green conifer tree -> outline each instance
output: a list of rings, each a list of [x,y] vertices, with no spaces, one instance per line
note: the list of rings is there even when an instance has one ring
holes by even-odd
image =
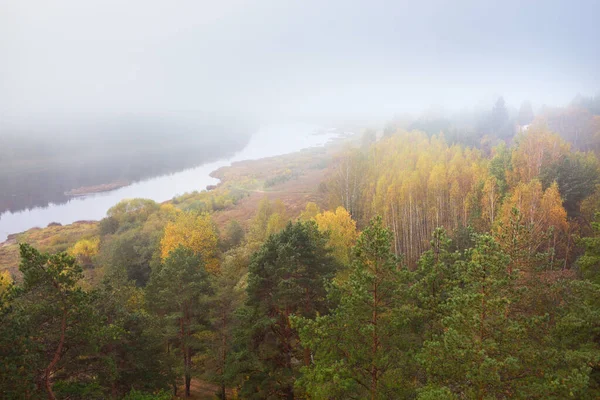
[[[392,234],[383,225],[381,217],[376,217],[362,233],[355,248],[355,258],[348,279],[341,282],[335,282],[329,293],[330,302],[339,303],[330,315],[320,316],[315,321],[305,318],[296,318],[295,322],[300,329],[302,343],[313,351],[313,362],[303,370],[305,374],[300,382],[311,397],[316,399],[345,398],[367,398],[374,399],[405,398],[414,393],[412,376],[415,372],[410,350],[416,336],[410,329],[410,322],[413,311],[408,298],[408,285],[410,274],[401,264],[399,259],[392,251]]]
[[[311,318],[327,312],[325,285],[334,277],[337,265],[327,245],[327,237],[319,232],[315,223],[311,221],[290,223],[282,231],[267,238],[266,242],[253,256],[249,269],[246,306],[241,311],[242,326],[238,331],[238,346],[240,350],[235,361],[238,368],[238,373],[245,377],[242,388],[242,397],[255,399],[274,398],[293,399],[296,395],[294,389],[294,383],[299,373],[300,366],[310,364],[311,350],[299,343],[298,333],[291,324],[291,316],[296,315]]]

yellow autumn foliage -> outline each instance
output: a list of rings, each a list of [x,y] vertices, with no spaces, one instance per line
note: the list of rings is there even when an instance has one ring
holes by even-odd
[[[12,284],[13,280],[9,271],[5,270],[4,271],[0,271],[0,294],[2,293]]]
[[[557,254],[564,257],[566,233],[569,228],[566,212],[562,204],[562,200],[559,192],[558,185],[554,183],[544,191],[539,180],[534,179],[527,183],[521,182],[513,188],[503,203],[498,216],[495,234],[500,243],[507,252],[520,267],[527,268],[528,263],[536,253],[552,249]],[[520,220],[515,222],[514,209],[518,210]],[[516,222],[523,227],[520,231],[515,228]],[[555,255],[551,255],[551,261],[555,259]]]
[[[92,239],[83,239],[78,241],[69,251],[70,255],[76,258],[79,264],[83,266],[90,266],[93,262],[93,258],[98,254],[100,238],[94,238]]]
[[[314,218],[317,224],[319,231],[329,233],[329,244],[333,251],[333,255],[341,264],[346,265],[350,263],[352,247],[354,246],[358,237],[358,233],[356,227],[356,223],[346,209],[340,206],[334,212],[328,211],[318,214]]]
[[[550,132],[546,127],[536,126],[530,129],[524,134],[517,136],[516,141],[518,144],[512,155],[512,163],[513,169],[509,177],[509,183],[515,187],[519,182],[527,183],[538,177],[541,171],[546,167],[558,160],[570,151],[570,146],[557,135]]]
[[[488,227],[493,225],[500,208],[500,190],[497,178],[492,175],[485,180],[481,200],[481,210]]]
[[[277,233],[285,227],[289,221],[287,214],[285,205],[282,200],[278,199],[271,203],[267,197],[264,197],[260,202],[255,216],[250,223],[248,238],[248,242],[255,246],[258,244],[262,244],[271,234]]]
[[[308,202],[305,207],[304,212],[303,210],[298,218],[302,221],[308,221],[312,219],[318,214],[322,211],[320,209],[319,207],[316,203],[312,202]]]
[[[218,271],[218,237],[210,215],[206,214],[197,214],[189,212],[183,212],[178,214],[174,222],[167,223],[161,243],[161,257],[163,260],[168,257],[169,253],[180,246],[186,247],[201,255],[208,271],[214,272]]]
[[[487,162],[480,150],[447,143],[443,135],[428,136],[424,133],[416,131],[410,132],[399,131],[394,134],[383,138],[371,146],[359,181],[361,185],[360,196],[356,198],[360,205],[360,213],[351,212],[362,224],[378,214],[394,234],[393,247],[396,254],[402,254],[408,265],[414,266],[422,253],[429,248],[432,234],[436,227],[443,227],[450,231],[466,226],[478,224],[478,210],[481,204],[480,194],[482,183],[488,178]]]

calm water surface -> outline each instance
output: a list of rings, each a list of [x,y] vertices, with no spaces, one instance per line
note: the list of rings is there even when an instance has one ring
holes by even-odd
[[[0,242],[5,241],[8,234],[22,232],[34,227],[44,227],[53,222],[69,224],[79,220],[98,220],[104,218],[108,209],[123,199],[132,198],[147,198],[159,202],[165,201],[183,193],[202,190],[208,185],[215,185],[220,181],[208,175],[217,169],[238,161],[253,160],[295,152],[305,148],[321,146],[338,135],[330,131],[323,133],[318,126],[303,124],[278,124],[262,126],[257,133],[253,135],[245,148],[231,157],[172,174],[159,176],[135,183],[129,186],[108,192],[73,198],[64,204],[51,204],[47,206],[16,212],[6,212],[0,215]]]

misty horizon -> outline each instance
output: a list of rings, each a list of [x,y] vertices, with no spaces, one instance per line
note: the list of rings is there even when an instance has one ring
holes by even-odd
[[[4,121],[21,121],[33,118],[81,118],[127,114],[156,115],[184,110],[225,117],[232,116],[262,121],[290,118],[317,119],[388,119],[401,112],[417,114],[434,106],[452,113],[490,105],[501,95],[512,108],[529,99],[537,110],[544,105],[564,106],[578,94],[595,95],[600,88],[599,26],[593,21],[600,12],[600,4],[592,1],[553,1],[540,4],[517,2],[437,1],[415,4],[378,1],[281,3],[275,1],[183,2],[176,4],[158,1],[131,2],[95,1],[82,3],[71,0],[50,3],[30,0],[0,2],[0,55],[0,114]]]

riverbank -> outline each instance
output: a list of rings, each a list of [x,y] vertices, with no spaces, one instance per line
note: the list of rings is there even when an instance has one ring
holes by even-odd
[[[52,224],[45,228],[33,228],[21,233],[10,235],[6,241],[0,244],[0,270],[8,270],[13,276],[17,276],[19,260],[19,243],[28,243],[44,251],[55,253],[67,250],[80,240],[93,238],[98,232],[98,221],[78,221],[65,226]]]
[[[234,192],[238,194],[237,200],[224,208],[211,212],[215,222],[223,231],[230,220],[237,220],[245,227],[253,217],[260,201],[266,197],[272,200],[280,199],[285,205],[290,217],[298,216],[308,201],[323,205],[327,200],[319,189],[319,185],[325,178],[330,161],[343,144],[343,140],[328,141],[323,147],[313,147],[292,153],[253,160],[237,161],[227,166],[223,166],[209,171],[212,179],[219,180],[215,188],[210,191],[203,190],[161,202],[165,204],[170,204],[180,209],[189,209],[193,203],[199,201],[210,202],[217,197],[230,196]],[[69,249],[79,240],[94,238],[98,233],[98,221],[80,221],[62,225],[53,223],[44,228],[33,228],[21,233],[10,235],[10,239],[0,245],[0,270],[9,269],[14,275],[18,266],[18,243],[27,242],[43,251],[57,252]]]
[[[52,222],[57,222],[65,225],[80,220],[99,220],[105,217],[108,209],[123,199],[132,198],[141,198],[150,199],[156,202],[163,202],[182,194],[204,189],[208,186],[217,184],[219,180],[209,175],[215,170],[243,160],[256,160],[279,155],[297,152],[301,149],[324,145],[332,138],[336,137],[338,133],[315,134],[319,127],[307,124],[275,124],[262,126],[252,137],[244,148],[227,157],[169,174],[158,175],[109,192],[95,193],[84,196],[69,197],[67,202],[52,203],[44,207],[37,207],[15,212],[7,212],[0,214],[0,241],[5,240],[8,234],[24,231],[34,226],[43,227]],[[63,190],[70,190],[71,188],[90,185],[73,185]],[[99,182],[113,182],[116,180],[103,180]],[[10,186],[7,190],[10,194]]]
[[[115,120],[110,118],[56,126],[52,124],[42,127],[33,127],[25,136],[21,125],[5,125],[0,140],[0,219],[5,212],[17,213],[21,211],[67,203],[73,197],[101,193],[123,187],[122,183],[140,182],[162,175],[171,174],[203,164],[230,157],[247,146],[252,135],[258,128],[255,124],[221,121],[217,124],[205,123],[202,118],[191,118],[177,115],[149,121],[146,116],[132,116]],[[0,231],[9,231],[2,227],[0,222]]]
[[[84,196],[96,193],[100,193],[107,192],[128,186],[132,183],[128,181],[116,181],[116,182],[98,185],[90,186],[85,186],[70,190],[64,193],[67,196]]]

